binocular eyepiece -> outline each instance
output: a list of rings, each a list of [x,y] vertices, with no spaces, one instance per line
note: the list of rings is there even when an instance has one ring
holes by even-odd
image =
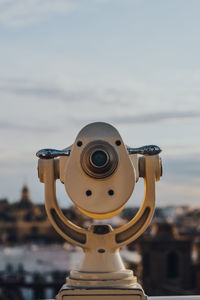
[[[86,174],[93,178],[98,179],[105,178],[113,174],[117,167],[119,159],[116,151],[113,146],[109,143],[103,140],[96,140],[98,141],[93,141],[87,144],[88,145],[84,148],[80,158],[80,160],[82,168]]]

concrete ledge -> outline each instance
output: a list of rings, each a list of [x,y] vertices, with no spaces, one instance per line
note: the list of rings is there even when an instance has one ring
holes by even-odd
[[[158,296],[148,297],[148,300],[200,300],[200,295],[197,295],[193,296]],[[54,299],[45,299],[48,300],[56,300]]]
[[[193,296],[158,296],[148,297],[149,300],[200,300],[200,295],[197,295]]]

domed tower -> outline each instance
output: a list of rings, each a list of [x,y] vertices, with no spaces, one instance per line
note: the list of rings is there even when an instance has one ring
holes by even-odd
[[[29,190],[27,186],[28,185],[24,185],[21,191],[20,207],[27,208],[32,206],[32,200],[31,202]]]

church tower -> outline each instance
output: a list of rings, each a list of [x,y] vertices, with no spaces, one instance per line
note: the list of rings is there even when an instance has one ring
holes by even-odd
[[[24,185],[21,191],[21,198],[19,203],[21,208],[27,208],[32,206],[32,202],[30,198],[30,195],[29,190],[27,186],[28,185]]]

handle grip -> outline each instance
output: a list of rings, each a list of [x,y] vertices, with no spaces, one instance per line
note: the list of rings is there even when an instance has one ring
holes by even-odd
[[[160,153],[162,151],[160,147],[156,145],[145,145],[147,146],[143,146],[138,148],[127,148],[128,153],[131,154],[151,155],[149,156],[153,155],[156,155]]]
[[[37,157],[43,159],[51,159],[62,156],[69,156],[71,152],[72,151],[68,149],[66,150],[46,149],[41,149],[43,150],[39,150],[36,154]],[[142,147],[136,148],[127,148],[128,153],[131,155],[132,154],[150,155],[156,155],[160,153],[162,151],[159,146],[155,145],[147,145]]]
[[[39,150],[36,154],[37,157],[43,159],[51,159],[62,156],[69,156],[71,151],[72,150],[64,150],[48,149],[41,149],[43,150]]]

